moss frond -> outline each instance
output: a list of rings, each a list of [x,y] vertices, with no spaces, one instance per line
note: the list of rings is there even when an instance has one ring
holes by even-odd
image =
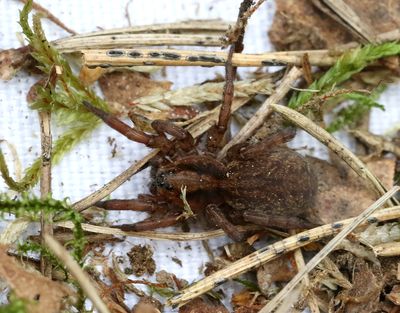
[[[94,105],[107,111],[108,107],[105,101],[98,97],[93,91],[82,84],[78,77],[74,75],[72,70],[68,63],[63,57],[47,40],[42,28],[39,14],[33,15],[33,28],[29,24],[29,14],[32,8],[32,1],[28,1],[20,13],[20,25],[33,50],[32,55],[39,64],[39,68],[47,75],[51,75],[52,71],[56,68],[57,76],[54,87],[50,84],[46,88],[39,86],[37,90],[38,95],[34,102],[31,104],[31,108],[41,111],[51,111],[56,118],[59,124],[65,126],[67,129],[61,137],[55,141],[52,151],[52,160],[53,164],[57,164],[67,152],[71,151],[75,146],[85,138],[100,124],[100,120],[95,116],[87,111],[82,104],[83,100],[89,101]],[[5,181],[9,188],[18,192],[25,191],[35,185],[39,178],[39,174],[41,163],[40,159],[35,160],[31,167],[26,169],[24,177],[21,181],[17,182],[11,178],[1,149],[0,150],[0,171]]]

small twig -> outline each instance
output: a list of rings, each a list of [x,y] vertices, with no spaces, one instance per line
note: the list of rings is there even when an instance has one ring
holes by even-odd
[[[358,226],[365,221],[366,221],[369,216],[379,208],[400,189],[398,186],[395,186],[369,207],[365,211],[355,218],[344,228],[321,250],[310,260],[304,268],[300,270],[290,282],[258,313],[263,313],[272,312],[282,301],[287,294],[296,287],[298,283],[302,280],[304,276],[310,272],[323,259],[349,234]]]
[[[339,231],[345,226],[353,222],[354,218],[344,220],[328,224],[302,232],[294,236],[289,237],[261,249],[237,261],[218,271],[182,290],[180,294],[170,299],[166,304],[174,306],[180,306],[197,297],[220,285],[231,278],[236,277],[250,270],[258,267],[280,256],[285,253],[295,250],[310,243],[331,235]],[[380,210],[361,224],[375,223],[398,218],[400,217],[400,206]]]
[[[43,111],[44,112],[39,112],[39,116],[41,133],[41,161],[40,178],[40,191],[42,199],[46,199],[51,193],[51,155],[52,145],[51,128],[50,124],[51,120],[51,113]],[[47,215],[42,211],[41,218],[41,240],[44,245],[44,235],[53,235],[52,220],[52,216]],[[46,258],[42,255],[40,265],[42,274],[47,277],[51,278],[52,268],[51,263],[47,262]]]
[[[290,121],[307,132],[329,148],[345,162],[362,178],[369,184],[378,195],[382,195],[386,193],[386,188],[374,174],[370,172],[364,163],[338,140],[322,128],[300,113],[287,107],[276,104],[270,104],[270,108],[274,111],[282,115],[286,119]]]
[[[223,236],[226,236],[226,234],[223,230],[219,229],[210,231],[193,233],[179,232],[172,233],[148,231],[137,232],[129,231],[123,231],[117,228],[100,226],[83,223],[81,228],[85,231],[93,233],[106,234],[118,236],[123,236],[141,238],[146,238],[156,240],[186,241],[197,241],[210,239]],[[255,226],[239,226],[238,229],[240,232],[244,232],[260,230],[260,228]],[[55,226],[64,228],[69,229],[73,229],[74,226],[72,222],[60,222],[55,224]]]
[[[220,159],[224,157],[229,149],[234,145],[242,142],[249,138],[257,128],[259,128],[264,122],[267,117],[272,111],[270,107],[271,104],[279,102],[287,93],[291,89],[291,85],[302,75],[302,71],[295,67],[290,70],[290,71],[277,88],[267,99],[261,106],[259,109],[252,117],[233,138],[228,142],[218,154],[218,158]]]
[[[90,280],[88,276],[80,267],[77,263],[63,246],[59,243],[51,236],[45,234],[45,243],[47,246],[66,267],[77,281],[83,290],[92,302],[96,309],[101,313],[111,313],[107,307],[102,300],[97,292],[95,287]]]
[[[71,34],[76,34],[76,32],[70,28],[66,26],[63,22],[55,16],[49,11],[45,8],[43,7],[39,4],[33,1],[32,2],[32,6],[36,11],[40,12],[47,18],[55,24],[57,25],[66,31]],[[25,4],[27,3],[27,0],[18,0],[21,2]]]

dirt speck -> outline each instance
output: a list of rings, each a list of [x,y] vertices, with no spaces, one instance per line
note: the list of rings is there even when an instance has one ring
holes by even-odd
[[[156,266],[155,262],[153,258],[153,252],[152,248],[148,245],[135,245],[127,254],[129,258],[132,268],[133,273],[137,276],[141,276],[146,273],[151,275],[155,273]]]

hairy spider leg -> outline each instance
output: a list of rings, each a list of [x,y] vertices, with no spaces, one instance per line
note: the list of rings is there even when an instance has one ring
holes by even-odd
[[[95,206],[102,208],[106,210],[123,210],[138,211],[153,212],[162,210],[166,210],[166,206],[160,203],[155,196],[151,195],[144,194],[140,194],[137,199],[121,200],[112,200],[100,201],[95,204]]]
[[[231,223],[227,218],[221,209],[221,208],[216,205],[212,204],[211,204],[206,207],[206,214],[211,222],[215,224],[215,226],[220,227],[229,237],[238,242],[244,240],[245,236],[245,234],[238,231],[238,230],[237,226]]]
[[[151,148],[158,148],[164,152],[168,152],[174,148],[175,143],[168,139],[165,134],[169,134],[175,137],[179,145],[179,147],[185,151],[192,149],[194,145],[194,139],[188,131],[176,125],[169,121],[157,120],[152,122],[152,126],[158,135],[151,135],[131,127],[114,116],[94,106],[87,101],[83,101],[84,106],[91,112],[100,118],[109,126],[131,140],[137,142],[142,143]]]
[[[280,130],[272,135],[265,138],[256,144],[252,145],[246,142],[237,144],[231,147],[227,152],[226,158],[230,161],[238,158],[245,159],[250,159],[256,157],[260,153],[258,152],[266,151],[279,145],[287,142],[294,138],[296,134],[296,129],[291,127],[281,130]]]

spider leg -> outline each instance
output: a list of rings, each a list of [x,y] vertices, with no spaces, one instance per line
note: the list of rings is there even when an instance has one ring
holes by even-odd
[[[184,150],[184,151],[188,151],[194,148],[195,141],[192,135],[185,129],[181,127],[174,124],[173,122],[165,120],[156,120],[151,123],[152,128],[157,131],[160,135],[168,134],[174,137],[179,144],[180,148]]]
[[[132,199],[130,200],[111,200],[101,201],[96,203],[95,206],[102,208],[106,210],[124,210],[139,211],[154,212],[160,210],[160,207],[156,207],[156,203],[145,201],[138,199]]]
[[[147,231],[171,226],[175,225],[181,221],[180,217],[179,219],[180,214],[179,212],[171,214],[171,213],[164,216],[158,217],[151,217],[140,222],[139,222],[132,224],[124,224],[115,226],[113,227],[118,228],[124,231]]]
[[[248,222],[258,225],[268,227],[276,227],[284,229],[307,229],[319,226],[316,224],[308,221],[300,217],[292,216],[288,216],[272,215],[268,212],[265,212],[257,210],[246,210],[243,214],[244,220]]]
[[[219,227],[224,230],[224,231],[229,237],[235,241],[240,242],[238,241],[243,241],[246,235],[238,231],[237,227],[228,220],[222,211],[219,207],[213,204],[211,204],[206,207],[206,213],[210,221],[211,221],[218,227]]]
[[[296,134],[296,128],[290,127],[279,131],[270,136],[267,137],[258,143],[253,145],[245,143],[242,143],[235,145],[228,150],[227,155],[227,159],[233,159],[237,156],[243,159],[253,158],[261,152],[266,151],[274,147],[287,142],[294,138]]]
[[[87,101],[83,101],[83,105],[91,112],[97,116],[105,122],[109,126],[123,135],[129,139],[136,142],[142,143],[149,146],[151,139],[154,137],[141,131],[135,129],[129,126],[111,114],[104,111],[94,106]]]
[[[90,103],[86,101],[83,101],[84,106],[91,112],[100,118],[109,126],[131,140],[137,142],[142,143],[149,147],[158,148],[165,152],[170,151],[175,144],[164,135],[169,134],[175,137],[178,141],[181,148],[186,151],[191,150],[194,146],[194,140],[190,133],[181,127],[175,125],[169,121],[157,120],[152,122],[152,126],[159,135],[151,135],[131,127],[114,116],[94,106]]]

